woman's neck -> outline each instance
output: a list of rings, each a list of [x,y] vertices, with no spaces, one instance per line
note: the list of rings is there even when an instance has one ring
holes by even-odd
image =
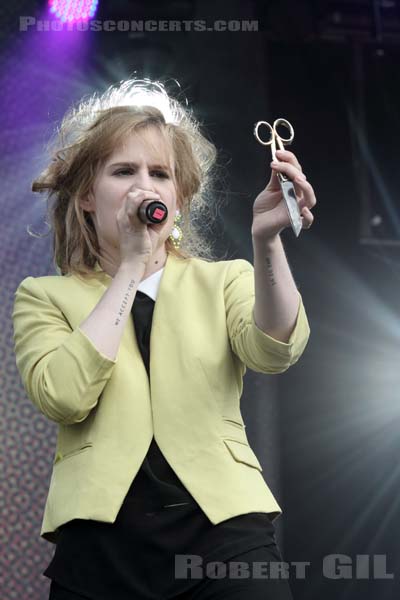
[[[151,256],[146,264],[146,267],[141,280],[142,281],[163,268],[166,263],[168,255],[164,245],[153,254]],[[117,272],[119,267],[118,261],[113,261],[105,259],[101,259],[99,263],[102,269],[109,275],[113,278]]]

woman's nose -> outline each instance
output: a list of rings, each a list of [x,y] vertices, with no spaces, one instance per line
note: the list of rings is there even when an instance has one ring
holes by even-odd
[[[154,191],[154,187],[152,179],[147,169],[141,169],[136,172],[135,180],[135,184],[141,189],[147,190],[150,191]]]

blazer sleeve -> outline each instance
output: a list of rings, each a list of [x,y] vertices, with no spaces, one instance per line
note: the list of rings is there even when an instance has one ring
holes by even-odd
[[[274,339],[260,329],[256,324],[254,318],[255,291],[254,268],[251,263],[243,259],[234,259],[227,272],[224,291],[228,334],[233,351],[245,365],[254,371],[269,374],[274,374],[284,372],[300,358],[308,342],[310,329],[301,296],[299,292],[299,309],[295,326],[287,343]]]
[[[80,330],[79,326],[72,330],[62,313],[50,300],[38,281],[30,276],[22,281],[16,291],[12,315],[14,347],[17,367],[25,389],[30,399],[41,412],[52,421],[62,424],[71,424],[83,421],[96,405],[104,387],[111,375],[117,360],[111,360],[98,351],[89,338]]]

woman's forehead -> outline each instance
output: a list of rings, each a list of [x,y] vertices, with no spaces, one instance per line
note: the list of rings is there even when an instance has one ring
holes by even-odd
[[[128,133],[121,141],[115,149],[110,158],[111,162],[120,161],[134,161],[139,158],[143,158],[150,164],[154,164],[165,165],[171,167],[173,166],[173,155],[170,145],[165,137],[158,131],[154,127]]]

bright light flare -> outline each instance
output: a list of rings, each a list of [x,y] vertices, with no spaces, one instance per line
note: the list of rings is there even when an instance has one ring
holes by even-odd
[[[98,4],[98,0],[49,0],[49,8],[51,13],[52,13],[63,22],[73,23],[79,21],[86,21],[94,16]]]

